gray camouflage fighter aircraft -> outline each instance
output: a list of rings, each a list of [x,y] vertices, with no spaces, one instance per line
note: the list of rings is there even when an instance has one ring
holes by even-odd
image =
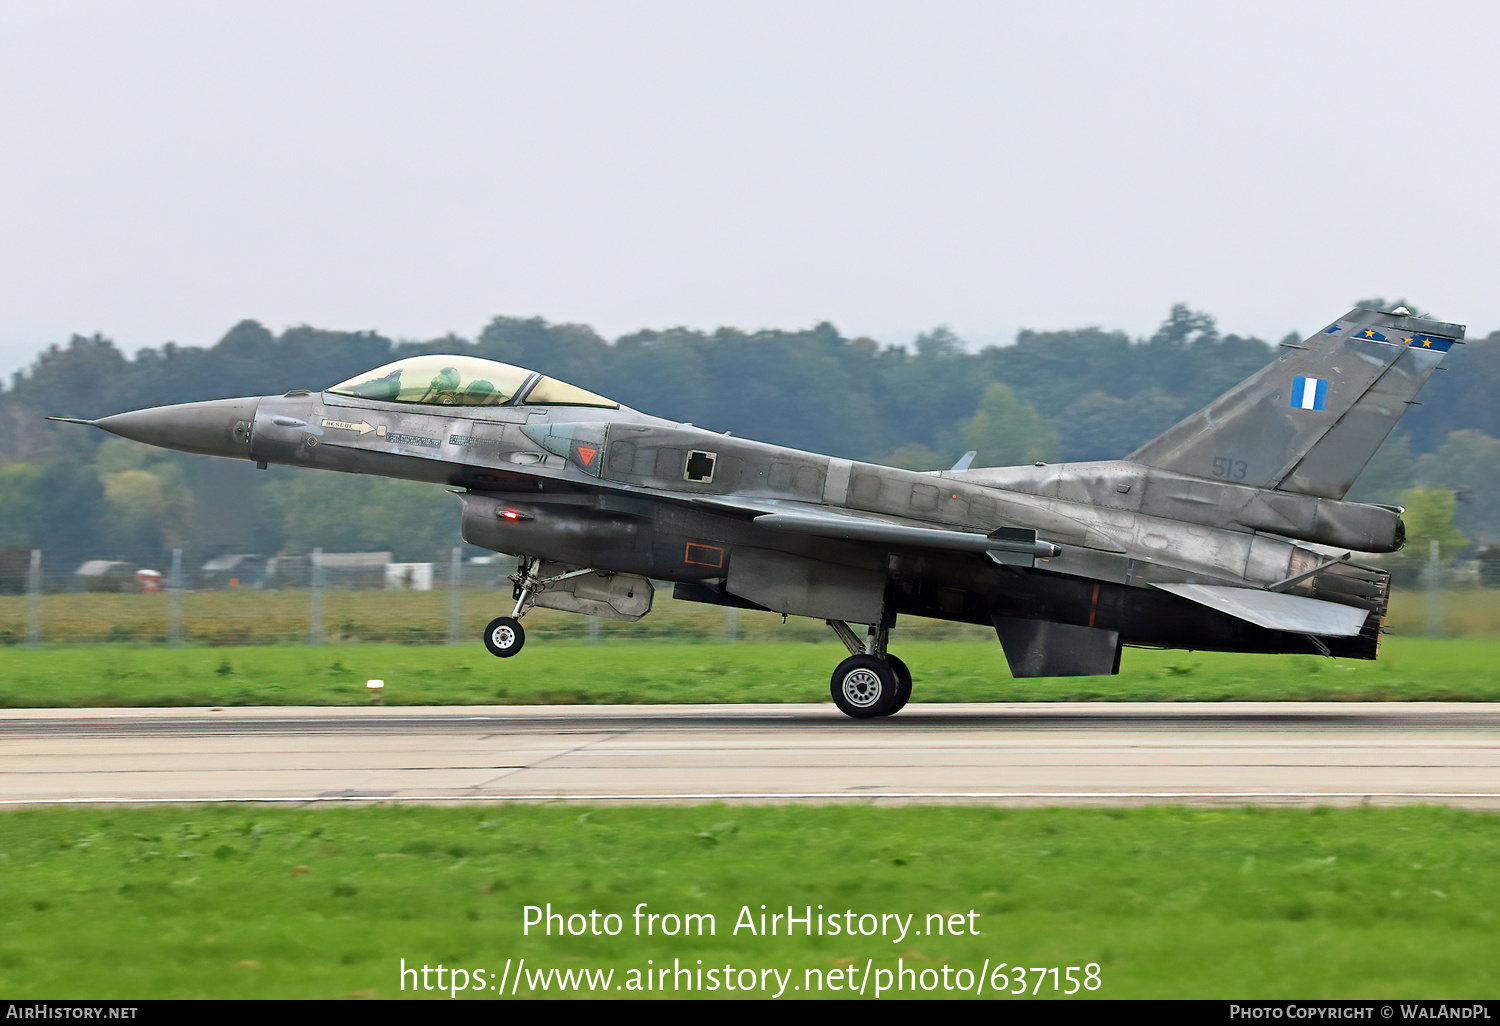
[[[1348,502],[1342,497],[1465,327],[1394,312],[1354,309],[1169,431],[1117,461],[968,470],[970,454],[949,472],[917,473],[764,444],[650,416],[533,371],[469,357],[425,355],[397,361],[323,390],[172,405],[81,421],[136,441],[196,453],[448,484],[463,500],[462,535],[469,543],[519,557],[512,611],[487,625],[483,642],[497,657],[515,655],[524,645],[523,616],[536,605],[622,620],[638,620],[652,607],[653,580],[673,583],[675,598],[824,619],[850,651],[831,676],[831,695],[843,713],[861,718],[893,714],[911,695],[911,672],[886,646],[901,613],[994,626],[1015,677],[1118,673],[1122,645],[1376,658],[1389,592],[1389,573],[1353,562],[1349,552],[1392,553],[1405,540],[1399,507]]]

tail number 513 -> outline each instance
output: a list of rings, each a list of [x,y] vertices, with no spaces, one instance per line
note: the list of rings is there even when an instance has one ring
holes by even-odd
[[[1236,480],[1243,480],[1247,473],[1247,462],[1242,460],[1235,460],[1229,457],[1219,456],[1212,460],[1213,475],[1217,477]]]

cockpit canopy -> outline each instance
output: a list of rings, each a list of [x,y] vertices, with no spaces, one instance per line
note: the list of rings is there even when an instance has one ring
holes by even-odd
[[[427,355],[398,360],[328,388],[329,393],[390,402],[452,406],[494,406],[511,405],[578,406],[616,409],[619,404],[580,388],[522,368],[469,356]]]

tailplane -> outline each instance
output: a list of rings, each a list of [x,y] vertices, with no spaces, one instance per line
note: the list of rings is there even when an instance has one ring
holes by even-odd
[[[1465,326],[1410,316],[1403,310],[1387,313],[1357,308],[1297,346],[1290,346],[1277,360],[1207,406],[1132,453],[1127,459],[1147,466],[1238,484],[1337,499],[1342,498],[1450,348],[1462,341]]]

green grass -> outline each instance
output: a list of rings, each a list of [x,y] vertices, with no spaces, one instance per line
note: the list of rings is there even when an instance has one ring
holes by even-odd
[[[326,592],[322,612],[327,646],[305,647],[307,593],[241,591],[183,595],[185,648],[161,648],[166,632],[166,595],[51,595],[43,597],[44,646],[24,648],[26,599],[0,595],[0,707],[364,704],[367,678],[385,679],[385,704],[561,704],[827,701],[829,673],[844,654],[822,623],[748,611],[736,612],[738,644],[725,644],[726,610],[658,596],[655,610],[640,623],[597,622],[597,645],[588,644],[588,619],[542,608],[527,615],[527,648],[505,662],[488,657],[477,641],[482,624],[498,610],[508,611],[507,592],[469,591],[463,597],[464,642],[456,647],[430,643],[447,638],[448,595],[441,592]],[[1279,656],[1126,650],[1120,676],[1013,681],[992,629],[903,617],[890,645],[914,669],[917,702],[985,701],[1500,700],[1500,591],[1476,590],[1446,595],[1447,627],[1460,638],[1438,642],[1407,636],[1389,637],[1377,662]],[[1390,623],[1417,632],[1426,616],[1422,594],[1395,594]]]
[[[494,660],[477,643],[454,647],[381,644],[170,649],[122,646],[49,646],[36,650],[10,648],[0,660],[0,707],[196,706],[368,704],[367,679],[384,679],[383,701],[386,705],[827,702],[829,674],[844,652],[834,642],[697,645],[657,642],[599,644],[540,638],[509,660]],[[905,641],[896,634],[891,646],[914,670],[917,702],[985,701],[1500,701],[1500,641],[1388,639],[1377,662],[1308,657],[1126,650],[1120,676],[1013,680],[997,641]]]
[[[1497,998],[1500,978],[1492,953],[1500,911],[1500,817],[1441,808],[1272,810],[787,807],[602,808],[500,807],[49,809],[0,813],[0,992],[10,999],[399,997],[399,963],[501,972],[507,960],[525,957],[532,968],[638,969],[665,963],[794,971],[859,965],[979,971],[984,963],[1042,967],[1099,964],[1103,998]],[[977,936],[769,937],[732,933],[742,906],[762,906],[916,915],[976,912]],[[523,935],[523,908],[550,903],[556,911],[618,913],[625,927],[619,937]],[[713,913],[718,927],[713,937],[634,936],[631,913],[641,903],[657,913]]]

